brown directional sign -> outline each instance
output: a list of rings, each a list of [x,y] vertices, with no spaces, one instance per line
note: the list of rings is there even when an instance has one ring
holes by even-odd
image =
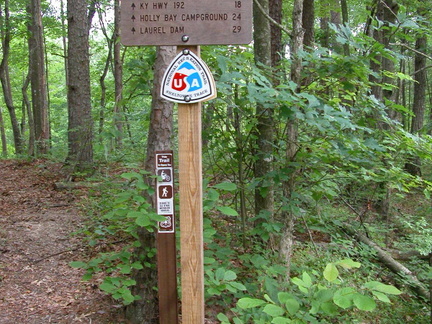
[[[120,26],[122,43],[127,46],[154,45],[214,45],[247,44],[252,41],[252,0],[215,0],[153,1],[121,0],[121,19]]]

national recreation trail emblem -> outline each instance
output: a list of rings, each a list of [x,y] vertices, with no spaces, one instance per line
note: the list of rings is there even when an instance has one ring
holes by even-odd
[[[185,49],[176,56],[167,69],[164,75],[161,91],[161,97],[172,102],[183,103],[193,103],[206,101],[216,97],[216,89],[213,77],[206,64],[197,56],[192,52],[186,49]]]

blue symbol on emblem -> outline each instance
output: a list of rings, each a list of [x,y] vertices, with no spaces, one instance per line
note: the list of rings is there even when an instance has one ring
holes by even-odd
[[[190,92],[198,90],[203,87],[202,80],[199,74],[194,66],[190,62],[185,62],[177,68],[177,69],[172,80],[172,88],[178,91],[183,91]]]

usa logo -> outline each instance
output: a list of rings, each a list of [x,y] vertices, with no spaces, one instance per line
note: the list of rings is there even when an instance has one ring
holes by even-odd
[[[185,49],[174,58],[165,72],[161,89],[161,97],[172,102],[185,103],[193,103],[206,101],[216,97],[216,89],[213,77],[207,66],[199,57],[189,50]]]

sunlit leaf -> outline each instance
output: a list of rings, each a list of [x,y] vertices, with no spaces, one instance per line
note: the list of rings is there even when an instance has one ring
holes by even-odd
[[[237,211],[230,207],[224,206],[219,206],[217,207],[216,207],[220,212],[228,216],[237,216],[239,215]]]
[[[264,307],[263,312],[273,317],[275,317],[283,315],[285,313],[284,309],[279,306],[271,304],[269,304]]]
[[[353,295],[353,301],[356,307],[364,311],[371,311],[375,309],[376,308],[376,304],[373,298],[357,293]]]
[[[327,281],[331,282],[337,279],[338,275],[339,275],[339,271],[338,271],[336,266],[332,263],[328,263],[323,273],[324,277]]]
[[[229,182],[222,182],[224,183],[220,183],[213,186],[215,188],[228,191],[233,191],[237,189],[237,188],[236,184]]]
[[[258,307],[263,305],[267,303],[263,300],[254,298],[247,297],[246,297],[239,299],[239,301],[237,302],[237,306],[243,309],[246,309]]]

